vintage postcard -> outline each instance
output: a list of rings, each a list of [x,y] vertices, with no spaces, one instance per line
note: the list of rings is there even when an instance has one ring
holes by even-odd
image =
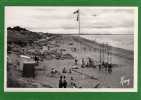
[[[138,7],[115,7],[89,6],[91,7],[83,6],[5,6],[5,55],[4,78],[4,91],[7,92],[137,92],[138,72],[137,64],[138,58]]]

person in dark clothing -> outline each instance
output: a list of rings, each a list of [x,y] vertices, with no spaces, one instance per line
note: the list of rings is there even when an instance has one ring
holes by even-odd
[[[70,67],[69,71],[70,75],[72,73],[72,69]]]
[[[108,69],[108,71],[111,75],[112,71],[112,64],[109,64]]]
[[[37,64],[39,64],[39,60],[40,60],[38,55],[37,58]]]
[[[102,66],[106,65],[105,64],[104,60],[102,63]]]
[[[65,77],[64,75],[63,83],[63,87],[66,88],[67,88],[67,82],[65,78]]]
[[[108,70],[108,65],[109,65],[107,61],[104,65],[105,71],[106,73]]]
[[[75,59],[75,65],[77,65],[78,61],[79,60]]]
[[[101,64],[99,64],[99,65],[98,68],[99,66],[99,71],[101,71]]]
[[[103,60],[101,67],[101,71],[103,72],[105,67],[105,62]]]
[[[82,63],[81,67],[84,68],[85,66],[85,62],[83,57],[82,62]]]
[[[36,56],[35,55],[34,59],[37,64],[38,64],[39,60],[40,59]]]
[[[60,76],[59,83],[59,88],[62,88],[63,87],[63,83],[62,76]]]

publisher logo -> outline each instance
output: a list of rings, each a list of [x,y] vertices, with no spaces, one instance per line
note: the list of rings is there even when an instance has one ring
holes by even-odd
[[[128,77],[128,79],[124,76],[123,75],[120,79],[120,83],[122,88],[128,88],[130,84],[130,79]]]

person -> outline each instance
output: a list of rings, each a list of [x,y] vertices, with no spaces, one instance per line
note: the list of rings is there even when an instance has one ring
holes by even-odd
[[[81,67],[84,68],[85,66],[85,62],[83,57],[82,59],[82,63]]]
[[[105,62],[103,60],[101,67],[101,71],[103,72],[105,67]]]
[[[86,67],[89,67],[89,62],[86,62]]]
[[[108,63],[107,61],[104,65],[105,71],[106,73],[108,70]]]
[[[77,87],[75,82],[73,78],[74,77],[71,77],[70,84],[72,88],[73,88]]]
[[[60,76],[59,83],[59,88],[62,88],[63,87],[62,76]]]
[[[89,64],[89,68],[90,67],[96,68],[95,67],[91,58],[89,56],[88,60]]]
[[[39,64],[39,56],[37,56],[37,64]]]
[[[75,59],[75,65],[77,65],[78,61],[79,60]]]
[[[65,66],[62,71],[62,73],[67,73]]]
[[[53,69],[52,67],[51,72],[53,74],[55,74],[57,72],[54,67]]]
[[[63,78],[64,78],[63,81],[63,88],[67,88],[67,83],[65,75]]]
[[[101,71],[101,64],[99,64],[99,71]]]
[[[39,58],[35,55],[34,59],[37,64],[39,63]]]
[[[72,69],[70,67],[69,71],[70,75],[72,73]]]
[[[112,72],[112,64],[109,64],[108,69],[109,74],[113,73]]]
[[[37,58],[35,54],[34,59],[34,61],[37,62]]]

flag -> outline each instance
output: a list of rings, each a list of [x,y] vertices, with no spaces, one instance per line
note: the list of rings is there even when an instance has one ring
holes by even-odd
[[[79,21],[79,9],[74,12],[73,13],[73,14],[77,14],[77,21]]]

